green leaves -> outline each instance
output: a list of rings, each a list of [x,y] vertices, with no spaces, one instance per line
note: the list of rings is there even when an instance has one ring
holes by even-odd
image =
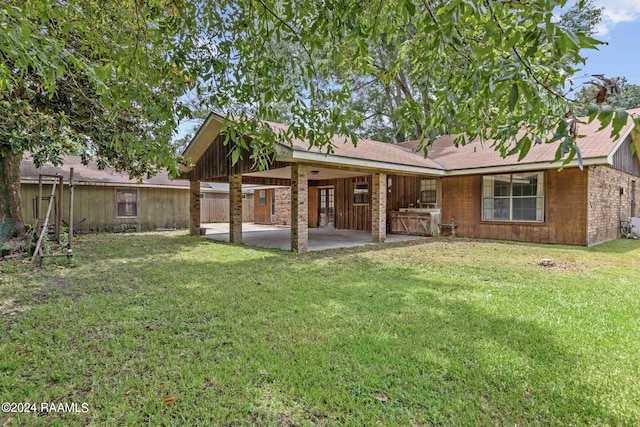
[[[90,146],[99,158],[139,174],[165,166],[175,171],[177,159],[169,141],[177,121],[185,114],[179,96],[196,92],[203,101],[201,107],[239,116],[244,125],[235,127],[231,139],[262,166],[270,157],[276,136],[250,123],[254,119],[281,120],[293,125],[279,137],[290,142],[295,138],[310,138],[317,147],[329,147],[329,136],[336,132],[355,139],[355,126],[365,124],[378,129],[393,122],[394,134],[385,133],[391,139],[424,139],[427,145],[436,136],[450,131],[466,135],[461,143],[477,136],[498,139],[506,147],[520,129],[526,129],[516,146],[520,159],[526,155],[535,137],[550,132],[569,106],[562,94],[569,74],[583,47],[594,47],[598,42],[577,31],[564,30],[553,22],[554,2],[519,2],[455,0],[437,3],[408,0],[386,0],[372,3],[348,0],[323,8],[315,1],[223,0],[210,5],[188,0],[98,3],[92,0],[23,2],[11,0],[0,13],[0,52],[7,61],[0,65],[0,88],[4,100],[12,99],[9,91],[22,94],[25,108],[16,111],[6,129],[32,126],[40,120],[66,130],[55,137]],[[13,147],[43,150],[44,135],[11,139]],[[617,130],[623,120],[622,114],[608,119]],[[54,113],[60,110],[68,114],[64,124]],[[353,104],[367,97],[371,90],[373,102]],[[242,156],[234,150],[230,161],[237,162]],[[607,120],[606,114],[597,113],[597,117]],[[253,138],[250,144],[242,136]]]
[[[508,106],[510,111],[514,111],[518,101],[519,93],[518,87],[517,83],[514,82],[512,86],[510,91],[509,98]]]

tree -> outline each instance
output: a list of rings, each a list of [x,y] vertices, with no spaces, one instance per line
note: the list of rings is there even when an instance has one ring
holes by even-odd
[[[618,77],[609,78],[602,76],[593,76],[593,78],[576,93],[575,98],[577,105],[576,110],[576,114],[580,116],[587,116],[589,105],[597,101],[599,92],[604,92],[602,101],[613,107],[626,110],[636,108],[640,108],[640,86],[628,83],[626,77],[616,76]],[[611,85],[615,85],[614,89],[607,89]],[[608,92],[613,92],[608,96]]]
[[[417,116],[409,123],[400,119],[406,103],[417,99],[423,104],[424,114],[428,115],[431,103],[430,94],[439,85],[447,84],[436,75],[429,76],[429,80],[417,81],[413,78],[411,71],[413,67],[410,61],[404,61],[392,72],[396,55],[393,48],[415,38],[416,28],[407,28],[404,33],[393,35],[402,37],[400,41],[396,40],[389,44],[385,38],[374,41],[372,48],[375,54],[373,59],[378,72],[392,73],[388,81],[377,79],[375,75],[362,79],[361,88],[355,91],[351,107],[366,117],[356,131],[363,136],[377,140],[391,142],[401,142],[411,139],[419,139],[422,134],[422,127]],[[573,33],[582,33],[589,36],[593,34],[597,26],[602,21],[602,9],[595,6],[592,0],[583,0],[575,3],[555,19],[558,26]]]
[[[6,1],[0,11],[0,91],[0,105],[3,112],[0,123],[0,220],[14,218],[19,234],[22,230],[19,165],[24,153],[30,152],[36,165],[49,161],[59,163],[62,155],[68,153],[93,154],[97,159],[100,167],[110,164],[135,176],[151,173],[170,164],[173,154],[168,143],[179,107],[175,102],[193,78],[195,69],[183,66],[171,34],[164,34],[162,30],[179,11],[171,3],[117,2],[78,1],[67,2],[51,1],[32,2]]]
[[[22,222],[17,189],[20,156],[32,152],[37,162],[58,161],[62,153],[80,151],[96,156],[100,165],[111,164],[136,176],[166,167],[175,173],[179,160],[169,139],[178,119],[188,111],[177,101],[184,92],[206,97],[206,107],[216,107],[234,117],[225,123],[225,135],[235,151],[248,149],[257,165],[265,166],[273,159],[274,139],[307,138],[312,144],[330,151],[329,136],[338,132],[356,140],[354,128],[363,122],[363,113],[347,108],[355,92],[370,80],[384,88],[401,75],[417,90],[397,104],[394,116],[398,129],[415,129],[415,134],[427,144],[444,131],[459,134],[456,144],[478,137],[500,140],[496,148],[502,152],[526,154],[532,142],[551,131],[564,142],[558,156],[568,161],[576,152],[575,136],[564,115],[572,105],[562,92],[567,79],[582,60],[580,49],[596,47],[598,41],[558,24],[552,13],[567,1],[528,2],[513,0],[438,0],[430,3],[411,0],[383,0],[373,3],[351,0],[302,0],[294,2],[278,0],[220,0],[213,5],[193,0],[118,0],[111,2],[93,0],[28,2],[5,0],[0,11],[0,102],[7,115],[0,130],[2,177],[0,215]],[[284,106],[291,126],[279,136],[259,120],[279,118]],[[519,129],[527,129],[522,139],[513,139]],[[253,137],[250,147],[242,135]]]

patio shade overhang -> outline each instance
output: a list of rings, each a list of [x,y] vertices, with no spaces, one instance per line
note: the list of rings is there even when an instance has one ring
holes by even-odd
[[[360,175],[378,172],[393,174],[422,175],[441,176],[445,174],[444,169],[434,161],[396,147],[392,144],[366,140],[360,140],[356,146],[349,139],[341,136],[335,136],[332,140],[332,153],[324,153],[317,147],[310,146],[306,141],[296,140],[291,143],[277,142],[275,149],[277,156],[275,160],[280,164],[305,163],[321,172],[317,178],[328,179]],[[207,118],[183,153],[187,162],[194,164],[201,158],[212,143],[219,137],[222,130],[225,118],[217,113],[211,113]],[[276,172],[277,168],[265,171],[251,171],[242,175],[269,178],[285,178],[286,171]],[[183,164],[181,168],[181,178],[187,179],[192,167],[188,164]],[[276,123],[267,122],[277,134],[284,129],[284,125]]]

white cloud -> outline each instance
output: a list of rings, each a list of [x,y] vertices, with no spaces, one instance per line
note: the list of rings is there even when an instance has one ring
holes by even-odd
[[[640,20],[640,0],[596,0],[595,2],[596,6],[604,8],[603,13],[603,21],[596,29],[596,34],[601,36],[605,35],[617,24],[621,22],[630,22]]]

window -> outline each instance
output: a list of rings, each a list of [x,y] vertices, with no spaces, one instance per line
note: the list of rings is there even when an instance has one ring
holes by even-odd
[[[544,218],[544,198],[543,171],[526,173],[484,176],[482,193],[483,203],[482,219],[489,221],[517,221],[542,222]]]
[[[138,189],[116,189],[116,217],[137,217],[138,207]]]
[[[266,190],[259,190],[259,205],[264,206],[266,205]]]
[[[422,179],[420,183],[420,202],[425,204],[430,203],[435,204],[437,200],[437,183],[436,179]]]
[[[355,205],[361,205],[369,203],[369,183],[354,183],[354,196],[353,201]]]

